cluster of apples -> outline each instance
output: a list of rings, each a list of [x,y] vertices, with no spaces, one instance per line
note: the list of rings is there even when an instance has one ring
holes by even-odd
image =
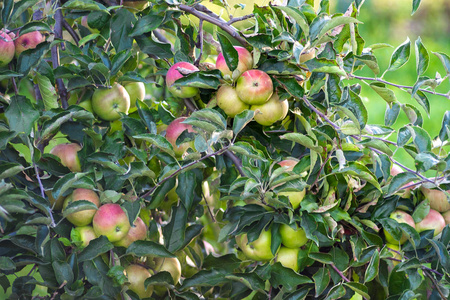
[[[28,49],[34,49],[36,46],[44,41],[44,37],[39,31],[35,31],[23,34],[16,38],[16,35],[12,32],[7,33],[3,29],[0,32],[0,67],[3,67],[9,64],[15,56],[17,57],[24,51]]]

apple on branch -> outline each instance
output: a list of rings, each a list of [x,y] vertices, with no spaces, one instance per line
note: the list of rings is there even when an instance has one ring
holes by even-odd
[[[100,204],[100,200],[96,192],[92,190],[82,188],[78,188],[73,191],[64,201],[63,208],[63,212],[69,204],[77,201],[84,200],[88,201],[95,204],[98,208]],[[93,218],[96,213],[96,209],[87,209],[89,210],[84,210],[72,213],[67,216],[67,220],[76,226],[84,226],[88,225],[92,222]]]
[[[437,211],[432,209],[431,208],[427,216],[418,223],[415,224],[415,227],[418,233],[420,233],[427,230],[434,230],[434,237],[441,233],[444,228],[446,224],[444,217]]]
[[[282,243],[285,247],[290,248],[299,248],[306,244],[308,242],[308,238],[307,238],[304,230],[296,224],[292,226],[286,224],[282,224],[279,229],[279,232],[281,236]]]
[[[426,199],[428,199],[430,203],[430,208],[442,213],[450,210],[450,205],[449,200],[446,194],[442,191],[441,190],[429,189],[423,186],[422,185],[420,189]],[[450,190],[448,190],[447,193],[450,193]]]
[[[32,31],[34,32],[29,32],[19,36],[14,42],[15,48],[15,54],[17,58],[23,51],[36,48],[36,46],[44,41],[44,36],[38,31]]]
[[[143,101],[145,97],[146,92],[144,83],[142,82],[132,82],[124,85],[124,87],[128,93],[130,98],[130,110],[136,107],[136,100]]]
[[[71,143],[69,144],[59,144],[55,146],[51,149],[50,154],[57,156],[61,161],[62,165],[66,166],[70,171],[75,172],[81,172],[81,164],[77,152],[81,150],[81,146],[75,143]]]
[[[130,264],[132,265],[127,266],[124,271],[127,276],[130,285],[127,287],[141,298],[148,298],[152,296],[153,290],[153,286],[148,286],[146,289],[144,283],[146,279],[153,275],[144,267],[140,265],[134,264]]]
[[[236,237],[236,242],[239,247],[246,256],[251,259],[258,261],[267,261],[273,258],[274,256],[271,250],[271,243],[272,237],[270,229],[268,230],[263,230],[258,238],[252,242],[248,243],[248,238],[246,233]]]
[[[114,84],[111,89],[105,88],[97,89],[92,96],[92,108],[95,113],[102,119],[106,121],[114,121],[120,119],[120,113],[128,114],[130,106],[130,97],[127,91],[122,85],[118,84]]]
[[[14,36],[12,37],[9,35],[4,31],[0,31],[0,67],[3,67],[7,65],[11,62],[14,57],[15,51],[15,47],[14,43],[12,39]]]
[[[221,71],[223,77],[228,76],[233,79],[237,78],[246,71],[253,68],[253,56],[246,48],[238,46],[233,47],[238,53],[239,60],[237,68],[232,73],[231,71],[226,63],[223,53],[219,53],[217,57],[216,64],[216,68]]]
[[[92,222],[95,233],[99,236],[103,235],[107,237],[109,241],[113,243],[117,242],[125,237],[130,229],[130,225],[128,217],[124,210],[123,210],[119,204],[108,203],[101,206],[100,207],[95,214]]]
[[[76,243],[78,242],[82,248],[83,248],[89,245],[90,241],[96,238],[97,238],[97,236],[92,226],[82,226],[78,227],[72,228],[71,235],[71,240]]]
[[[250,106],[242,101],[238,96],[235,88],[231,86],[227,85],[222,85],[217,92],[216,97],[217,104],[229,117],[234,118],[238,114],[245,110],[250,108]]]
[[[147,227],[144,222],[140,217],[137,217],[132,226],[125,237],[118,241],[114,243],[115,246],[119,246],[127,248],[135,241],[140,240],[144,240],[147,236]]]
[[[391,212],[390,218],[397,221],[399,223],[404,223],[409,225],[414,228],[416,228],[416,224],[415,224],[413,219],[412,216],[405,212],[400,210],[397,210],[392,213]],[[387,243],[394,244],[401,244],[405,243],[408,237],[405,233],[404,233],[399,241],[395,240],[393,236],[388,232],[384,229],[383,230]]]
[[[273,83],[269,75],[263,71],[259,70],[248,70],[241,75],[237,80],[236,89],[239,99],[245,103],[251,105],[258,105],[263,104],[269,100],[273,93]]]
[[[295,271],[296,273],[299,270],[298,259],[300,248],[290,248],[281,246],[277,253],[276,259],[276,261],[281,263],[284,267],[289,268]]]
[[[269,126],[280,120],[283,120],[286,116],[288,112],[289,106],[287,99],[280,101],[279,97],[277,93],[273,93],[269,100],[262,104],[252,105],[250,109],[256,112],[254,120],[258,123],[264,126]]]
[[[186,117],[180,117],[171,122],[168,126],[166,130],[166,138],[172,146],[176,156],[181,157],[185,152],[189,148],[195,149],[194,145],[194,141],[187,142],[181,143],[177,147],[176,142],[179,136],[186,130],[191,133],[195,132],[192,126],[193,125],[181,123],[186,120]]]
[[[183,75],[189,75],[186,73],[200,71],[197,67],[190,63],[186,62],[178,62],[170,67],[167,73],[166,78],[166,85],[168,86],[169,90],[174,97],[181,98],[190,98],[195,96],[199,93],[199,89],[195,87],[183,86],[174,86],[175,81],[183,77]]]

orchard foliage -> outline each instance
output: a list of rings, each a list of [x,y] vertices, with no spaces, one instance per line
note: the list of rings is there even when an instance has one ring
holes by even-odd
[[[293,0],[253,7],[252,15],[228,16],[244,5],[227,6],[226,1],[210,1],[223,10],[214,12],[197,1],[4,0],[1,12],[2,29],[16,40],[26,33],[41,32],[46,40],[22,52],[0,69],[1,89],[0,116],[0,286],[15,299],[119,299],[139,299],[139,295],[165,299],[448,299],[450,290],[450,226],[434,237],[434,228],[423,231],[389,217],[396,210],[405,211],[418,225],[437,206],[425,188],[436,190],[447,206],[450,187],[450,116],[448,91],[439,91],[439,86],[450,74],[449,49],[426,49],[423,39],[409,40],[394,48],[387,70],[381,69],[375,53],[388,44],[367,45],[358,30],[363,25],[357,18],[364,1],[355,0],[344,14],[332,13],[329,1]],[[239,54],[233,46],[244,46],[253,56],[253,67],[268,74],[280,99],[289,101],[287,117],[267,127],[252,120],[259,111],[246,109],[230,119],[216,104],[215,94],[221,85],[234,85],[238,77]],[[119,204],[132,225],[138,217],[146,224],[146,237],[134,239],[127,248],[111,242],[94,223],[97,236],[85,247],[83,234],[66,217],[73,213],[97,209],[97,205],[83,198],[66,204],[61,212],[61,200],[80,188],[96,191],[101,204]],[[92,111],[91,99],[94,91],[135,82],[145,83],[145,99],[133,96],[127,113],[120,112],[119,120],[105,121]],[[173,85],[200,91],[191,98],[175,98],[166,85],[165,74],[176,62],[190,62],[200,70],[177,68],[182,75]],[[362,85],[374,90],[380,96],[371,100],[386,106],[385,124],[370,124],[361,94]],[[55,145],[68,142],[81,145],[77,154],[82,172],[71,171],[57,155],[49,153]],[[412,83],[384,81],[383,74],[397,70],[407,63],[416,63],[417,81]],[[171,143],[165,138],[167,125],[180,116],[191,126]],[[300,229],[307,243],[290,251],[282,242],[291,230]],[[442,127],[429,133],[422,128],[431,109],[442,111]],[[414,170],[392,158],[401,147],[415,160]],[[168,267],[161,267],[161,259],[176,257],[181,265],[181,279]],[[442,67],[433,79],[425,75],[430,59],[440,59]],[[215,68],[216,56],[221,53],[233,75],[224,75]],[[258,242],[261,235],[269,241],[258,249],[266,253],[250,254],[245,248]],[[403,104],[398,96],[401,92],[417,100],[417,105]],[[442,95],[442,103],[429,102],[428,94]],[[358,76],[359,69],[371,69],[373,77]],[[407,115],[409,123],[396,124],[399,114]],[[173,149],[185,142],[185,152],[177,155]],[[288,159],[295,161],[292,168],[278,163]],[[303,198],[299,205],[291,202],[294,194]],[[413,14],[421,2],[413,0]],[[386,235],[398,243],[387,245]],[[143,269],[141,278],[133,269]]]

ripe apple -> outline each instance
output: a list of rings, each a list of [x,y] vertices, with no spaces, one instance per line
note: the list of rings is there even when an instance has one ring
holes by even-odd
[[[0,67],[3,67],[7,65],[11,62],[14,57],[15,51],[15,46],[13,41],[11,37],[4,31],[0,31]]]
[[[390,214],[390,218],[395,220],[399,223],[405,223],[409,225],[414,228],[416,228],[416,226],[412,217],[412,216],[405,212],[400,210],[397,210]],[[383,230],[387,243],[394,244],[398,243],[401,244],[405,243],[408,237],[404,232],[400,240],[400,241],[395,240],[393,236],[390,234],[384,229]]]
[[[298,272],[299,268],[298,263],[298,257],[300,248],[289,248],[281,246],[278,252],[276,257],[276,261],[280,262],[284,267],[289,268],[290,268],[296,272]]]
[[[71,194],[67,196],[64,202],[63,207],[63,211],[71,203],[76,201],[85,200],[95,204],[99,208],[100,202],[99,197],[95,191],[83,188],[79,188],[74,190]],[[96,213],[95,209],[86,210],[80,211],[67,215],[67,220],[76,226],[84,226],[88,225],[92,222],[93,218]]]
[[[190,63],[186,62],[178,62],[170,67],[167,73],[166,78],[166,84],[169,88],[169,90],[173,96],[180,98],[188,98],[193,97],[199,93],[199,89],[195,87],[183,86],[173,86],[174,82],[179,79],[183,77],[182,73],[180,73],[179,68],[184,69],[190,71],[200,71],[197,67]]]
[[[291,226],[290,226],[286,224],[282,224],[279,229],[283,245],[288,248],[299,248],[306,244],[308,240],[305,233],[303,229],[296,224],[294,224],[295,228],[294,230]]]
[[[423,186],[420,187],[422,188],[420,188],[426,199],[428,199],[430,203],[430,208],[442,213],[450,210],[450,204],[447,198],[447,196],[444,192],[439,190],[429,189]],[[450,193],[450,190],[446,192]]]
[[[136,100],[144,101],[146,91],[145,90],[145,86],[143,82],[132,82],[124,85],[124,86],[130,97],[130,109],[136,107]]]
[[[279,96],[275,93],[273,93],[269,100],[265,103],[251,106],[251,110],[256,111],[260,111],[255,114],[254,119],[256,122],[264,126],[269,126],[280,120],[284,119],[288,111],[289,105],[287,99],[280,101]]]
[[[128,93],[124,87],[119,84],[114,84],[111,89],[97,89],[94,93],[92,97],[92,108],[95,113],[102,119],[108,121],[112,121],[120,119],[120,113],[128,114],[130,106],[130,97]]]
[[[33,31],[19,36],[14,42],[15,48],[15,54],[17,58],[23,51],[24,51],[28,49],[32,49],[36,48],[36,46],[44,41],[44,36],[38,31]]]
[[[239,60],[238,65],[235,71],[235,76],[234,76],[226,63],[225,58],[221,52],[217,57],[216,64],[216,68],[221,71],[223,78],[227,75],[233,78],[234,80],[236,75],[236,78],[246,71],[253,68],[253,59],[252,55],[246,48],[238,46],[234,47],[238,54]]]
[[[241,75],[237,80],[236,89],[238,96],[244,103],[251,105],[255,105],[262,104],[268,101],[271,96],[273,92],[273,84],[271,79],[269,75],[263,71],[259,70],[248,70]]]
[[[70,171],[75,172],[81,172],[81,166],[79,158],[77,152],[81,150],[81,146],[75,143],[71,143],[69,144],[59,144],[51,149],[50,154],[57,156],[61,161],[62,165],[66,166]]]
[[[80,227],[76,227],[72,229],[71,234],[71,238],[72,240],[81,242],[80,247],[84,247],[88,246],[90,241],[96,238],[97,238],[97,236],[92,226],[82,226]]]
[[[107,237],[109,241],[113,243],[118,241],[124,238],[127,234],[131,227],[127,215],[124,211],[119,204],[108,203],[101,206],[96,212],[92,221],[94,230],[98,236],[103,235]]]
[[[274,256],[271,250],[271,238],[272,238],[270,230],[263,230],[258,238],[252,242],[248,244],[248,238],[246,233],[236,237],[236,242],[244,254],[250,259],[258,261],[266,261],[272,259]]]
[[[450,210],[442,214],[444,218],[446,225],[450,224]]]
[[[114,243],[115,246],[119,246],[127,248],[135,241],[140,240],[144,240],[147,236],[147,227],[144,222],[140,217],[137,217],[137,218],[130,229],[125,237],[118,241]]]
[[[234,118],[238,114],[247,109],[249,109],[249,105],[241,101],[237,94],[236,90],[232,86],[226,85],[222,85],[217,92],[216,96],[217,104],[229,117]]]
[[[130,283],[128,287],[131,291],[135,292],[140,298],[148,298],[152,296],[153,290],[153,286],[148,286],[146,290],[144,283],[146,279],[153,275],[144,267],[136,264],[132,264],[125,268],[125,272]]]
[[[178,146],[176,144],[177,138],[181,135],[184,130],[186,130],[191,133],[195,132],[192,125],[182,123],[187,117],[181,117],[176,119],[170,123],[166,130],[166,139],[172,144],[174,152],[177,156],[181,157],[185,152],[189,148],[195,149],[194,146],[194,141],[186,142],[183,143]]]
[[[430,209],[429,213],[428,214],[423,220],[418,223],[416,223],[416,227],[415,227],[418,233],[422,232],[426,230],[434,230],[434,237],[441,233],[445,226],[446,225],[444,217],[438,212],[436,210]]]

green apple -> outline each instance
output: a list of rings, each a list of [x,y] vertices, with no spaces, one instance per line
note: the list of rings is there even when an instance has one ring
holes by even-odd
[[[429,189],[423,186],[420,187],[421,191],[425,197],[425,198],[429,200],[430,204],[430,208],[442,213],[450,210],[450,204],[449,199],[448,199],[446,194],[442,191],[441,190]],[[450,189],[446,192],[450,193]]]
[[[216,97],[217,104],[229,117],[234,118],[238,114],[247,109],[249,109],[250,106],[240,100],[235,89],[231,86],[227,85],[222,85],[217,92]]]
[[[90,100],[87,100],[80,102],[78,105],[82,107],[86,110],[92,113],[94,112],[93,109],[92,105],[92,101]]]
[[[32,31],[34,32],[29,32],[22,35],[20,35],[15,39],[14,43],[15,49],[15,54],[17,58],[23,51],[36,48],[37,45],[41,43],[45,40],[43,35],[38,31]]]
[[[288,248],[298,248],[306,244],[308,240],[304,231],[304,230],[295,223],[291,226],[286,224],[282,224],[279,229],[283,245]]]
[[[271,238],[272,238],[270,229],[268,230],[263,230],[260,235],[254,242],[248,243],[248,239],[247,234],[243,234],[237,237],[236,238],[236,242],[244,254],[250,259],[258,261],[266,261],[272,259],[274,256],[271,250]]]
[[[152,296],[153,290],[153,286],[148,286],[146,290],[144,283],[146,279],[153,275],[144,267],[136,264],[133,264],[126,267],[125,270],[128,280],[130,284],[128,287],[131,291],[135,292],[140,298],[148,298]]]
[[[92,100],[92,108],[95,113],[102,119],[108,121],[114,121],[120,119],[120,113],[128,114],[130,106],[130,97],[128,93],[124,87],[119,84],[115,84],[109,89],[104,88],[98,89],[93,93]]]
[[[123,3],[124,7],[126,8],[131,12],[141,11],[142,10],[148,7],[149,3],[149,1],[147,0],[124,0]],[[131,9],[128,8],[133,8]]]
[[[413,218],[409,214],[405,212],[400,210],[397,210],[392,213],[391,212],[390,218],[395,220],[399,223],[405,223],[409,225],[414,228],[416,228]],[[384,229],[383,230],[387,243],[394,244],[398,243],[401,244],[405,243],[408,237],[404,232],[401,238],[400,241],[395,240],[393,236],[390,234]]]
[[[418,223],[414,224],[416,229],[418,233],[428,230],[434,230],[434,237],[441,233],[444,228],[446,225],[444,217],[438,212],[436,210],[430,209],[429,213],[428,214],[423,220]]]
[[[136,106],[136,100],[143,101],[145,97],[146,92],[145,90],[145,86],[143,82],[132,82],[124,85],[124,86],[128,93],[130,97],[130,109],[137,107]]]
[[[81,164],[77,152],[81,150],[81,146],[75,143],[71,143],[69,144],[59,144],[55,146],[51,149],[50,154],[57,156],[61,161],[62,165],[66,166],[66,167],[73,172],[81,172]]]
[[[280,120],[284,119],[288,111],[289,105],[287,99],[281,101],[276,93],[273,93],[269,100],[265,103],[251,106],[251,110],[255,111],[256,113],[253,119],[258,123],[264,126],[269,126]]]
[[[69,204],[76,201],[85,200],[90,202],[94,204],[98,207],[100,204],[100,200],[96,192],[92,190],[81,188],[79,188],[74,190],[71,194],[67,196],[64,202],[63,207],[63,212]],[[96,209],[87,209],[89,210],[84,210],[73,213],[67,215],[67,220],[76,226],[84,226],[88,225],[92,222],[93,218],[96,213]]]
[[[130,229],[125,237],[118,241],[113,244],[117,246],[128,248],[134,241],[140,240],[144,240],[147,236],[147,227],[143,221],[140,217],[137,217],[137,218]]]
[[[450,210],[442,214],[444,218],[446,225],[449,225],[450,223]]]
[[[155,271],[157,272],[166,271],[170,273],[174,281],[175,286],[179,281],[181,277],[181,266],[180,262],[177,257],[172,258],[154,257],[153,260],[155,264]]]
[[[93,227],[97,235],[99,236],[103,235],[107,237],[109,241],[113,243],[118,241],[124,238],[127,234],[131,227],[127,215],[124,211],[119,204],[108,203],[101,206],[96,212],[92,221]]]
[[[263,71],[253,69],[255,70],[249,70],[245,72],[238,78],[236,86],[236,91],[239,98],[245,103],[251,105],[258,105],[263,104],[269,100],[273,93],[273,84],[271,79],[269,75]]]
[[[88,246],[90,241],[96,238],[97,238],[97,236],[92,226],[80,226],[82,227],[78,227],[72,228],[71,235],[71,240],[80,243],[80,247],[84,248],[84,247]]]
[[[276,261],[280,262],[284,267],[289,268],[290,268],[296,272],[298,272],[299,268],[298,261],[299,252],[300,248],[295,248],[280,247],[280,249],[279,249],[276,257]]]

